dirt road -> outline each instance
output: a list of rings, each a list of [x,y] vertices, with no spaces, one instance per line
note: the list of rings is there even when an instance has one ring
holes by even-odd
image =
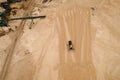
[[[24,19],[19,26],[19,27],[14,35],[13,43],[10,48],[9,53],[6,58],[6,62],[5,60],[4,65],[2,72],[1,76],[0,74],[0,79],[2,80],[6,80],[7,73],[9,69],[9,66],[11,63],[12,58],[15,46],[16,46],[17,41],[20,37],[22,34],[24,27],[25,23]],[[28,10],[26,11],[25,12],[23,15],[24,16],[31,11],[32,7],[34,3],[34,0],[33,0],[29,1],[29,2],[25,4],[26,9]],[[28,7],[29,6],[31,7]]]

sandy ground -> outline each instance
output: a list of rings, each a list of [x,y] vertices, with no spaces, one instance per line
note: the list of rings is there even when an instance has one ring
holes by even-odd
[[[97,0],[89,1],[91,0],[78,1],[80,0],[70,1],[64,0],[62,1],[52,1],[51,3],[47,3],[42,6],[40,6],[41,3],[35,6],[33,10],[33,15],[47,15],[46,19],[39,19],[33,20],[34,24],[31,24],[31,20],[23,22],[21,27],[15,32],[11,32],[11,33],[0,38],[0,44],[4,46],[0,46],[0,71],[1,77],[0,75],[0,80],[120,80],[120,61],[119,63],[120,57],[120,40],[119,17],[120,17],[119,13],[120,5],[119,7],[120,2],[119,0],[113,1],[115,0]],[[69,51],[67,44],[69,40],[72,40],[74,49],[73,51]],[[28,29],[31,25],[32,29]],[[8,65],[4,65],[5,62]],[[29,12],[30,10],[26,11]]]

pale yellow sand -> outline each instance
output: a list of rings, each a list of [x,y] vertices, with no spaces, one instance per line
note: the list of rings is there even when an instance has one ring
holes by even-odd
[[[120,31],[119,27],[120,23],[119,24],[120,16],[119,6],[120,2],[119,0],[114,1],[112,0],[92,0],[94,1],[88,0],[78,0],[70,1],[64,0],[62,1],[52,1],[54,2],[43,4],[50,7],[46,8],[43,8],[40,13],[36,12],[38,16],[39,15],[47,15],[46,19],[40,19],[34,20],[35,24],[32,25],[32,29],[29,29],[29,24],[32,21],[27,21],[26,24],[22,23],[23,24],[16,32],[12,32],[9,34],[0,38],[0,74],[0,80],[120,80]],[[67,44],[69,40],[73,40],[73,46],[75,50],[71,51],[68,50]],[[6,58],[6,55],[9,55],[7,59],[7,63],[5,62]],[[95,10],[91,9],[93,6]],[[29,8],[28,12],[31,10]],[[6,65],[2,64],[6,63]]]

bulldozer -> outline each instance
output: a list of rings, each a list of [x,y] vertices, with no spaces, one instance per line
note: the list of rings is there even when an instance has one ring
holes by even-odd
[[[68,49],[69,51],[74,50],[72,41],[70,40],[69,39],[67,46],[68,44]]]

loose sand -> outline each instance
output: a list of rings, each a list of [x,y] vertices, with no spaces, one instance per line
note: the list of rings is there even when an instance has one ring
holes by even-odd
[[[120,61],[119,63],[120,57],[120,31],[119,27],[120,23],[119,24],[120,14],[119,7],[120,1],[118,0],[115,1],[111,0],[83,0],[85,1],[79,0],[65,0],[59,1],[53,0],[52,2],[48,3],[41,4],[41,1],[37,1],[38,4],[34,5],[31,9],[28,8],[25,13],[29,12],[33,15],[44,15],[48,16],[44,19],[39,19],[33,20],[34,24],[33,25],[31,20],[26,21],[22,21],[22,25],[16,30],[0,38],[0,74],[0,80],[120,80]],[[73,46],[74,50],[69,52],[67,44],[69,40],[73,40]],[[30,26],[33,29],[29,29]],[[33,11],[31,11],[33,7]]]

